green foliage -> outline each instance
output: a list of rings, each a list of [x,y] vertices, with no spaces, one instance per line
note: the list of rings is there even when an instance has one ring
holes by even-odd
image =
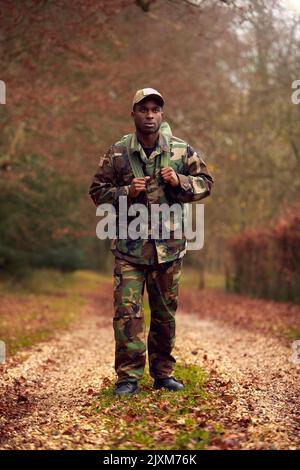
[[[13,273],[23,275],[32,267],[46,266],[70,270],[82,267],[84,262],[84,254],[86,239],[76,235],[82,228],[80,220],[80,203],[84,189],[69,177],[62,175],[49,166],[46,160],[37,156],[23,155],[13,166],[9,173],[0,174],[1,183],[0,204],[0,270]]]
[[[26,277],[17,281],[11,278],[2,281],[0,285],[0,296],[7,306],[6,311],[1,311],[0,320],[0,338],[5,338],[8,354],[12,355],[18,351],[35,343],[51,338],[56,331],[69,327],[79,316],[80,311],[87,301],[86,295],[98,288],[101,283],[109,281],[108,279],[90,271],[77,271],[73,273],[64,273],[55,270],[43,269],[28,272]]]

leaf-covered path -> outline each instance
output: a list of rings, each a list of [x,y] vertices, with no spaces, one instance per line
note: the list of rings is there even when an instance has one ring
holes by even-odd
[[[230,314],[225,318],[226,309],[232,311],[235,297],[213,291],[195,291],[192,296],[183,289],[177,320],[176,358],[181,363],[195,364],[207,370],[208,374],[207,390],[211,391],[216,414],[206,423],[208,427],[215,421],[221,426],[224,432],[207,448],[282,449],[295,449],[300,447],[299,396],[300,366],[290,362],[291,351],[290,342],[253,326],[249,328],[249,320],[253,315],[253,301],[245,300],[239,321],[232,322]],[[6,364],[1,366],[0,405],[1,418],[0,449],[90,449],[105,448],[109,432],[103,421],[103,415],[91,413],[90,406],[102,387],[106,387],[114,378],[113,361],[114,343],[111,322],[111,287],[105,288],[91,298],[91,302],[84,310],[79,321],[67,331],[61,332],[52,340],[36,345],[8,360]],[[206,313],[212,310],[208,316],[201,315],[206,304]],[[217,318],[221,310],[224,318]],[[267,306],[268,302],[258,301]],[[183,311],[185,306],[189,313]]]

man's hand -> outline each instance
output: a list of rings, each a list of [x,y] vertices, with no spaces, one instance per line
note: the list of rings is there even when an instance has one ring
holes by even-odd
[[[166,167],[161,169],[161,175],[164,181],[168,183],[172,186],[175,187],[179,185],[180,183],[177,174],[172,167]]]
[[[147,176],[143,178],[134,178],[131,183],[129,191],[129,196],[132,197],[136,197],[140,194],[139,193],[146,190],[146,184],[147,182],[150,178],[150,176]]]

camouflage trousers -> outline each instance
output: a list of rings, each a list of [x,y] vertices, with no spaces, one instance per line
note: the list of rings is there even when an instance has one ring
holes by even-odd
[[[150,375],[154,378],[165,378],[171,376],[176,361],[171,353],[175,343],[175,314],[178,303],[178,288],[182,265],[182,258],[159,264],[148,265],[134,264],[122,259],[115,258],[114,277],[114,308],[115,312],[113,322],[115,338],[115,369],[118,377],[117,383],[128,381],[134,382],[142,378],[146,361],[145,326],[144,318],[143,299],[145,284],[147,289],[151,316],[149,333],[147,340]]]

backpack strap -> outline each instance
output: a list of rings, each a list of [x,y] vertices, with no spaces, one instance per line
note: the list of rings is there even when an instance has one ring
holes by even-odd
[[[133,173],[136,178],[141,178],[145,177],[145,176],[140,159],[130,152],[130,145],[133,134],[128,134],[123,136],[120,142],[126,147],[129,160]],[[170,127],[167,122],[163,122],[161,126],[161,131],[166,144],[169,150],[163,150],[160,160],[160,168],[168,167],[170,165],[171,151],[171,141],[172,143],[171,137],[172,135]]]
[[[161,168],[167,167],[170,165],[171,151],[172,141],[171,136],[172,138],[172,132],[168,123],[169,122],[163,121],[160,127],[160,131],[162,135],[166,146],[167,146],[169,150],[170,151],[164,150],[162,155],[161,158]]]
[[[160,167],[163,168],[168,167],[170,165],[171,151],[171,140],[170,138],[169,145],[169,151],[164,150],[161,156],[161,158]]]
[[[134,175],[137,178],[144,178],[145,176],[140,159],[139,159],[133,154],[131,154],[128,150],[128,155],[130,164]]]
[[[132,136],[132,134],[129,134],[122,137],[121,141],[126,147],[130,165],[132,170],[135,177],[136,178],[141,178],[145,177],[145,176],[140,159],[136,158],[130,151],[130,144]]]

